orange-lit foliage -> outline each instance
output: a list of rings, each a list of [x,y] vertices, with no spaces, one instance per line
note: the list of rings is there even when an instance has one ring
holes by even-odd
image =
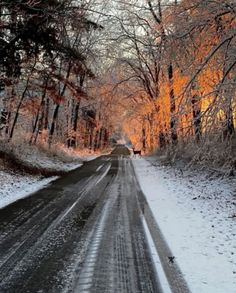
[[[236,23],[236,18],[232,9],[227,9],[222,1],[184,0],[163,9],[161,24],[157,25],[154,19],[153,29],[157,31],[158,36],[155,40],[159,45],[161,26],[165,26],[167,37],[162,40],[165,44],[165,51],[160,51],[164,61],[160,61],[161,75],[159,82],[159,94],[154,102],[157,107],[153,107],[150,101],[146,101],[137,96],[139,107],[135,106],[135,111],[125,117],[124,130],[135,144],[141,144],[145,132],[147,148],[152,149],[151,142],[154,142],[155,147],[160,147],[161,137],[165,135],[165,142],[170,143],[171,119],[175,118],[178,140],[199,139],[196,133],[207,136],[217,132],[220,137],[225,131],[232,134],[231,120],[236,127],[236,110],[235,89],[236,77],[234,56],[236,41],[235,33]],[[174,72],[173,81],[173,94],[175,109],[171,111],[171,89],[167,71],[168,64],[172,64]]]

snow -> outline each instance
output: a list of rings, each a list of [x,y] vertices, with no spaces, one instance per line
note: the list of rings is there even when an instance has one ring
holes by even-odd
[[[21,173],[6,169],[0,160],[0,182],[1,186],[0,193],[0,209],[18,200],[28,196],[32,194],[38,190],[43,188],[47,186],[51,182],[59,178],[55,176],[49,178],[45,178],[41,176],[32,175],[28,174],[21,174]],[[78,168],[82,166],[81,159],[70,162],[64,162],[57,158],[51,158],[47,156],[39,155],[33,153],[31,156],[26,157],[25,162],[28,162],[29,164],[39,168],[44,168],[49,170],[62,171],[67,172]]]
[[[22,175],[11,173],[9,173],[5,171],[0,171],[0,182],[1,186],[0,195],[0,209],[18,200],[28,196],[33,193],[42,188],[45,187],[51,182],[57,179],[58,177],[43,178],[39,176]]]
[[[21,144],[17,145],[11,144],[4,144],[1,140],[0,148],[7,153],[12,152],[18,160],[31,167],[54,172],[67,172],[78,168],[82,166],[84,162],[96,159],[97,157],[101,156],[101,153],[88,151],[76,151],[63,148],[59,146],[54,150],[41,149],[39,148]],[[37,176],[28,174],[23,174],[14,170],[10,170],[5,167],[4,161],[0,159],[0,182],[1,186],[0,195],[0,209],[16,201],[29,195],[46,186],[58,177],[45,178],[41,176]]]
[[[101,156],[101,154],[97,155],[99,154],[95,155],[91,155],[81,156],[81,159],[83,159],[83,161],[90,161],[95,159]]]
[[[55,155],[56,156],[49,156],[47,153],[39,152],[34,151],[34,152],[22,155],[22,160],[29,165],[39,168],[43,168],[48,170],[65,171],[70,171],[79,167],[82,166],[82,158],[78,157],[73,158],[65,155],[63,160],[59,157]],[[86,157],[83,159],[86,160]]]
[[[171,293],[172,291],[169,284],[166,276],[162,266],[161,261],[160,259],[151,235],[150,231],[146,222],[145,218],[142,218],[143,224],[147,238],[152,256],[153,261],[156,269],[157,277],[159,280],[161,288],[163,293]]]
[[[3,163],[0,159],[0,182],[1,186],[0,195],[0,209],[18,200],[28,196],[32,194],[38,190],[45,187],[51,182],[59,177],[54,176],[49,178],[45,178],[41,176],[37,176],[28,174],[22,174],[5,168]],[[78,168],[82,166],[84,161],[89,161],[93,160],[97,158],[102,155],[99,153],[90,153],[86,152],[72,153],[65,153],[63,158],[63,153],[59,156],[54,156],[36,149],[26,149],[21,151],[19,156],[23,161],[29,165],[40,169],[41,168],[53,171],[60,171],[67,172]]]
[[[211,293],[236,293],[236,226],[235,228],[236,201],[234,185],[229,179],[215,178],[207,178],[207,172],[202,172],[178,171],[177,169],[162,166],[149,158],[148,161],[142,158],[133,158],[133,163],[142,189],[155,216],[156,220],[178,263],[192,292]]]
[[[0,182],[1,186],[0,195],[0,209],[18,200],[28,196],[33,193],[47,186],[51,182],[57,179],[59,176],[53,176],[49,178],[44,178],[41,176],[37,176],[33,175],[25,174],[24,175],[11,172],[7,170],[2,170],[0,173]],[[47,164],[47,169],[54,169],[58,166],[57,170],[66,171],[70,171],[78,168],[82,166],[82,164],[68,163],[63,165],[58,163],[58,165],[54,164]]]
[[[0,151],[4,152],[12,157],[15,157],[18,161],[23,162],[27,166],[39,169],[44,169],[44,170],[61,172],[62,171],[66,172],[77,168],[81,166],[84,162],[88,161],[93,160],[102,155],[101,152],[96,152],[89,150],[80,150],[68,149],[61,145],[56,145],[49,149],[44,146],[30,146],[24,143],[6,143],[0,139]],[[0,170],[2,164],[0,160]]]

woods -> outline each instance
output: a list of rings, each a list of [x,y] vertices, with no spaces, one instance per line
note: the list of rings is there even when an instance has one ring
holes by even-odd
[[[44,143],[49,145],[60,143],[68,147],[98,149],[108,144],[110,138],[118,133],[130,139],[133,145],[148,153],[162,148],[172,153],[187,152],[194,146],[189,155],[197,160],[207,156],[207,150],[226,150],[228,159],[233,165],[233,156],[235,128],[235,70],[236,4],[230,0],[218,1],[189,0],[175,1],[110,1],[106,4],[101,1],[23,1],[6,1],[1,3],[0,40],[1,60],[1,137],[9,141],[20,136],[26,138],[31,144]]]
[[[124,126],[125,131],[134,144],[141,145],[151,151],[157,148],[164,148],[175,152],[184,151],[185,146],[194,146],[191,156],[196,155],[195,150],[208,146],[198,154],[198,159],[206,154],[208,147],[212,150],[219,146],[217,153],[227,149],[229,160],[233,159],[232,150],[234,146],[235,118],[235,5],[232,1],[197,1],[135,1],[123,1],[119,9],[123,19],[120,25],[121,34],[119,39],[125,52],[120,60],[121,74],[124,82],[121,86],[127,87],[127,83],[132,89],[127,96],[126,103],[132,107],[132,112],[127,114]],[[136,124],[136,131],[129,127],[130,123]]]
[[[88,14],[90,3],[86,1],[17,1],[7,1],[0,4],[0,43],[1,57],[0,61],[1,71],[0,81],[1,85],[1,136],[8,141],[23,138],[31,144],[41,143],[48,144],[62,143],[70,147],[83,146],[87,144],[87,138],[97,125],[96,118],[96,109],[92,107],[94,100],[89,94],[88,89],[89,82],[95,78],[93,70],[96,66],[90,65],[95,55],[93,43],[102,26],[97,22],[93,22]],[[102,134],[100,138],[106,140]],[[80,124],[80,132],[77,131]],[[94,144],[91,141],[90,146]]]
[[[236,235],[235,231],[236,205],[236,0],[0,0],[0,259],[0,292],[14,293],[19,292],[86,292],[155,293],[162,292],[185,293],[236,293]]]

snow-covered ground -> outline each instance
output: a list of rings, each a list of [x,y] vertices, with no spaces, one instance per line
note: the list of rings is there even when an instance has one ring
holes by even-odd
[[[59,177],[54,176],[49,178],[45,178],[38,175],[22,174],[13,170],[9,170],[5,168],[2,161],[0,159],[0,183],[1,187],[0,192],[0,209],[16,201],[29,195],[46,186],[52,182]],[[73,159],[72,157],[70,162],[68,157],[66,161],[62,161],[60,158],[47,156],[46,154],[34,152],[24,157],[24,162],[28,163],[32,166],[39,168],[44,168],[49,170],[62,171],[66,172],[78,168],[83,165],[82,161],[87,161],[92,160],[99,156],[98,154],[96,155],[80,154],[82,155]]]
[[[28,196],[29,195],[46,186],[51,182],[56,179],[58,177],[43,178],[40,176],[21,175],[7,172],[5,171],[0,171],[0,182],[1,186],[0,193],[0,209],[20,199]]]
[[[236,200],[235,189],[233,179],[211,178],[207,177],[207,172],[202,172],[178,171],[177,169],[162,166],[156,162],[156,159],[152,157],[147,160],[142,158],[133,158],[133,163],[142,189],[155,216],[156,220],[180,267],[190,288],[193,293],[236,293]]]
[[[23,150],[22,153],[17,155],[18,158],[25,163],[30,166],[32,166],[41,169],[41,168],[49,170],[62,171],[70,171],[76,168],[81,166],[83,163],[83,161],[88,161],[88,160],[96,158],[96,155],[92,154],[78,154],[67,152],[63,148],[62,150],[58,149],[58,154],[54,154],[54,155],[49,152],[44,152],[35,148],[26,148],[26,150]]]
[[[16,201],[29,195],[46,186],[51,182],[58,178],[55,176],[47,178],[37,175],[23,174],[9,170],[1,166],[0,171],[0,183],[1,187],[0,192],[0,209]],[[40,161],[38,157],[38,162],[37,166],[41,165],[45,168],[56,170],[65,171],[70,171],[83,165],[80,163],[64,163],[58,160],[57,162],[52,162],[47,159]]]

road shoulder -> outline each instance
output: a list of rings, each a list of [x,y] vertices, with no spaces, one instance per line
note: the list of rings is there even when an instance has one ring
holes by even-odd
[[[173,254],[175,263],[177,263],[184,275],[192,292],[200,292],[204,293],[215,292],[219,293],[226,292],[233,292],[236,285],[235,280],[236,262],[234,253],[235,251],[235,237],[234,230],[235,221],[232,215],[235,208],[233,204],[233,197],[229,189],[228,185],[221,180],[205,181],[201,181],[201,176],[195,183],[191,181],[190,177],[177,174],[170,168],[163,167],[159,165],[155,166],[143,158],[133,158],[133,163],[138,180],[157,223]]]

